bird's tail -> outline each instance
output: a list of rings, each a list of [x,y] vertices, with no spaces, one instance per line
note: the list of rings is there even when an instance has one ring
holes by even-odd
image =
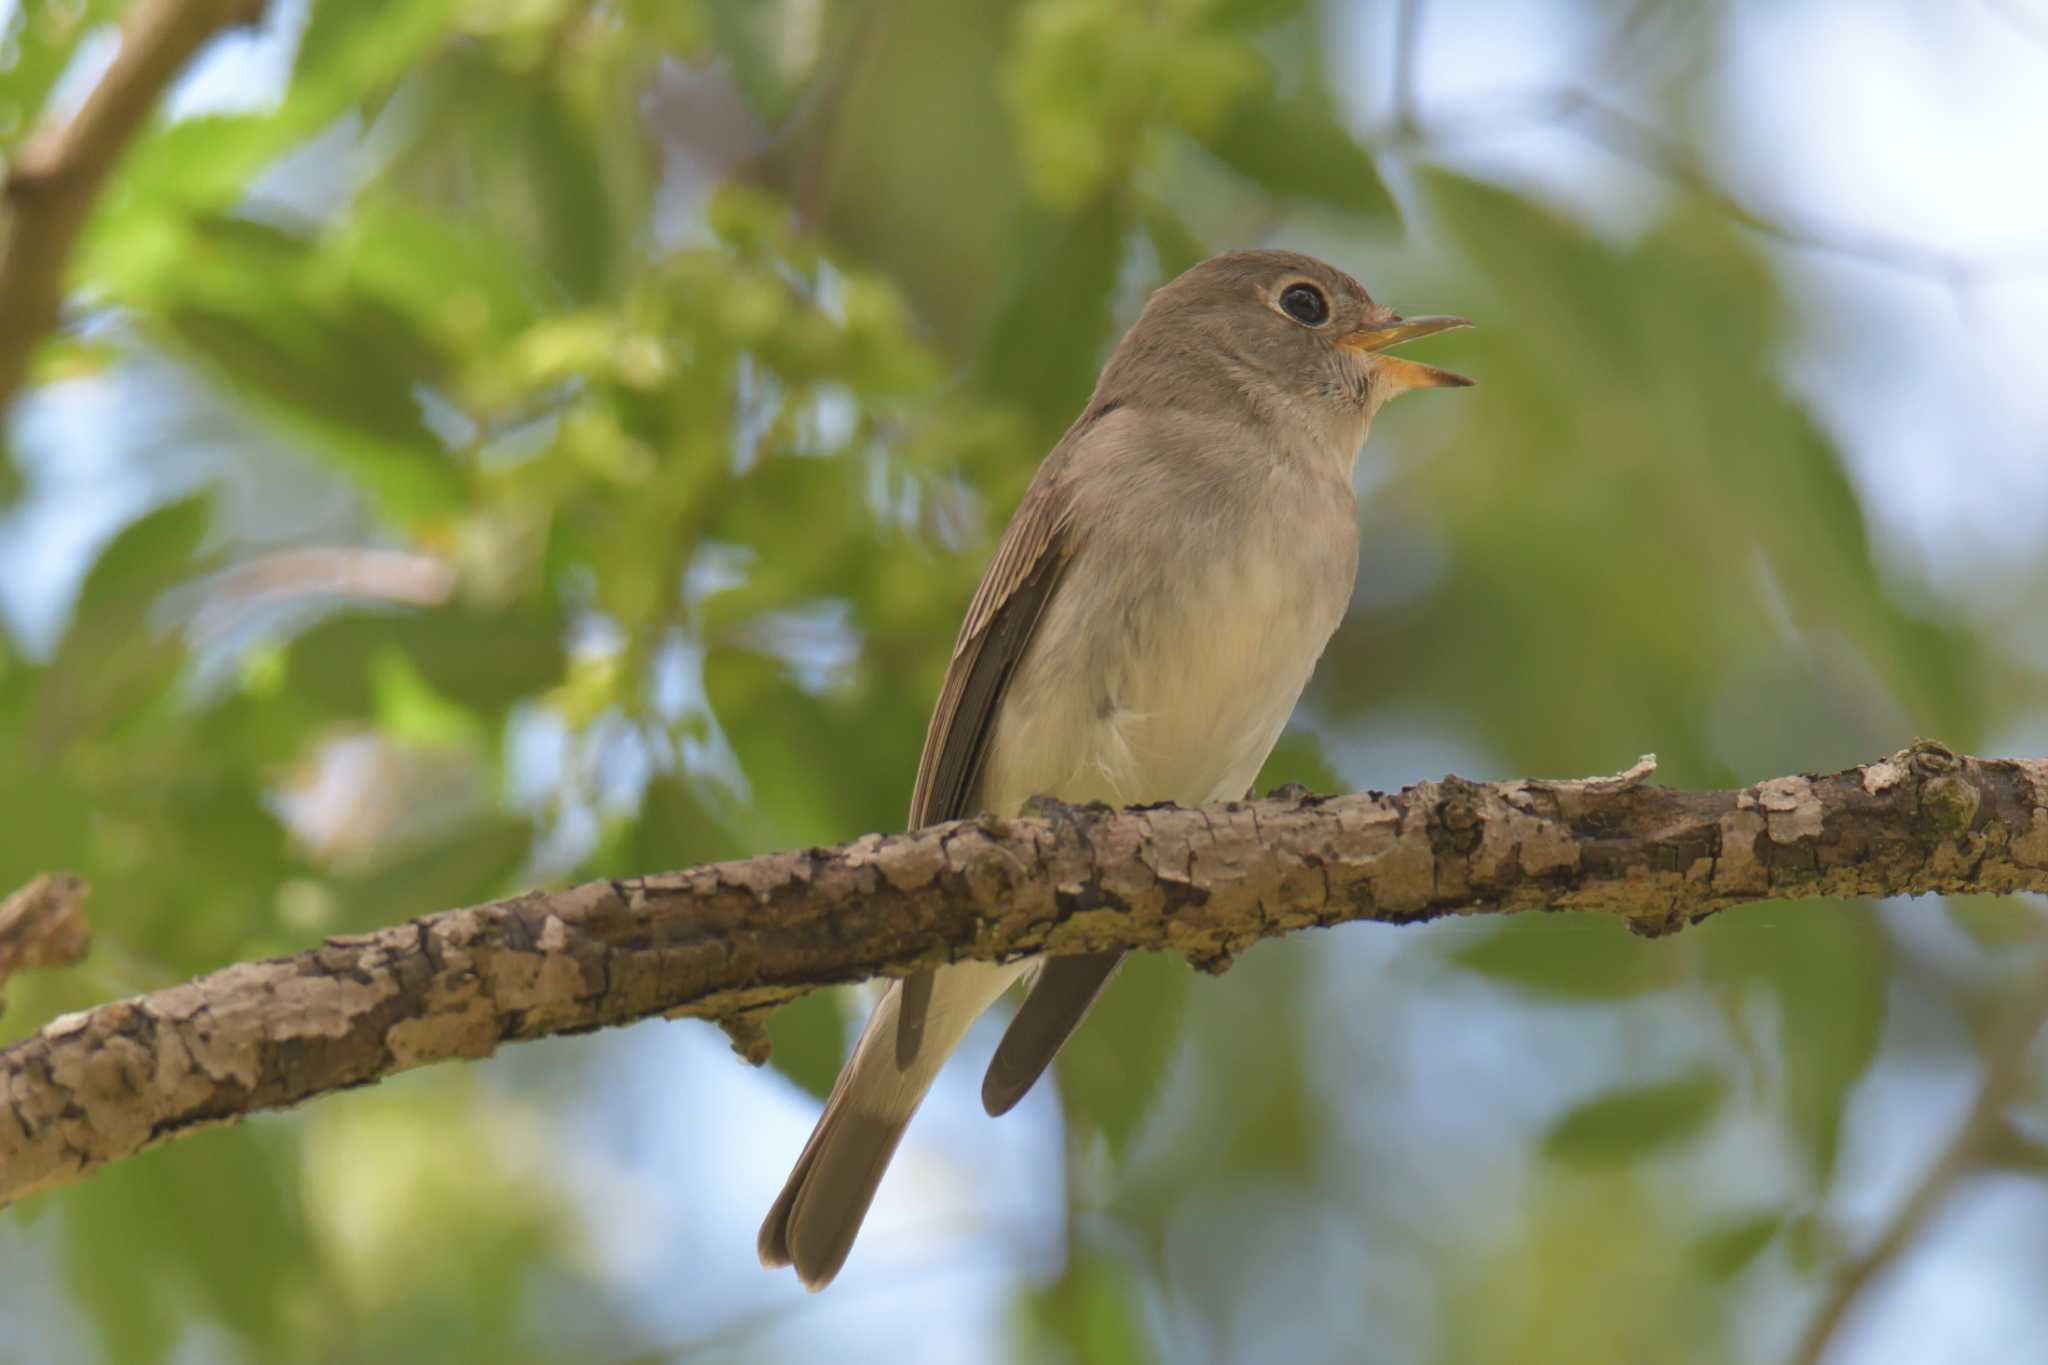
[[[806,1287],[816,1291],[829,1283],[842,1267],[901,1136],[943,1064],[973,1022],[1028,966],[1023,964],[960,963],[937,971],[923,1036],[915,1057],[899,1068],[896,1043],[902,983],[893,981],[869,1020],[789,1178],[762,1225],[758,1241],[760,1260],[770,1268],[791,1264]]]

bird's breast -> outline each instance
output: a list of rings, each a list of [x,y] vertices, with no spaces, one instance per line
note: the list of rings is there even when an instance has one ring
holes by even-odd
[[[1035,793],[1122,805],[1167,800],[1189,804],[1242,797],[1271,750],[1349,601],[1358,553],[1355,513],[1349,487],[1282,468],[1235,501],[1207,504],[1207,514],[1191,518],[1174,510],[1188,504],[1171,496],[1129,499],[1105,512],[1103,524],[1080,527],[1076,553],[1008,689],[997,717],[980,793],[983,808],[1007,812]]]

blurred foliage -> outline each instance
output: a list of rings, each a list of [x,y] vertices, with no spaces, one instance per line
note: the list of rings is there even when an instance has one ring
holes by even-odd
[[[1381,419],[1358,605],[1260,784],[1353,785],[1359,748],[1406,729],[1461,738],[1500,773],[1608,772],[1653,749],[1665,782],[1714,785],[1871,758],[1925,733],[1968,747],[2012,717],[2039,678],[1986,668],[1986,641],[1895,599],[1839,453],[1783,377],[1791,305],[1769,261],[1710,205],[1677,199],[1620,242],[1517,192],[1361,140],[1345,113],[1355,74],[1329,37],[1344,7],[1296,0],[624,0],[315,0],[274,5],[265,48],[290,68],[280,95],[152,123],[126,157],[81,241],[68,328],[45,346],[23,412],[131,404],[129,457],[149,492],[97,548],[51,640],[21,628],[0,641],[0,888],[64,867],[93,880],[94,958],[14,983],[7,1038],[119,993],[530,885],[643,872],[899,827],[951,634],[994,532],[1148,289],[1220,246],[1276,240],[1334,256],[1403,307],[1465,313],[1485,325],[1441,344],[1484,388]],[[1058,1067],[1070,1146],[1065,1256],[1017,1282],[1008,1348],[1024,1359],[1305,1358],[1446,1361],[1731,1360],[1775,1247],[1810,1286],[1837,1264],[1828,1216],[1856,1092],[1883,1053],[1894,1000],[1963,1013],[2000,951],[2042,942],[2032,909],[1970,903],[1939,971],[1868,907],[1811,904],[1729,916],[1669,944],[1554,916],[1400,932],[1400,970],[1360,966],[1354,933],[1275,945],[1213,984],[1166,958],[1131,962]],[[64,1297],[112,1361],[672,1359],[602,1269],[552,1147],[559,1104],[445,1071],[158,1151],[12,1215],[9,1233],[61,1229]],[[23,0],[0,18],[0,156],[18,146],[68,66],[104,49],[114,4]],[[1549,1057],[1515,1056],[1489,1148],[1435,1125],[1465,1046],[1570,1029],[1587,1051],[1529,1102]],[[828,1090],[845,1044],[850,1002],[821,994],[771,1021],[777,1067],[812,1096]],[[20,418],[4,443],[24,465],[13,517],[60,521],[74,511],[28,446],[68,459],[62,423]],[[1701,1180],[1732,1142],[1778,1151],[1788,1174]]]

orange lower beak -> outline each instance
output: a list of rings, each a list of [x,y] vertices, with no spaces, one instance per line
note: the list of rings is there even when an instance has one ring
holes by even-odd
[[[1339,338],[1338,344],[1346,349],[1365,353],[1369,367],[1384,377],[1391,391],[1396,393],[1418,388],[1473,386],[1477,381],[1456,372],[1383,354],[1386,349],[1411,340],[1445,331],[1472,326],[1467,320],[1454,316],[1440,315],[1409,318],[1393,316]]]
[[[1382,376],[1393,394],[1411,389],[1474,386],[1477,381],[1463,374],[1437,367],[1388,355],[1371,355],[1365,360],[1369,367]]]

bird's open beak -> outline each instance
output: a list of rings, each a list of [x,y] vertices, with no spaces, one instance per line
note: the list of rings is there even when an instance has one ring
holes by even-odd
[[[1366,353],[1374,370],[1384,376],[1396,392],[1416,388],[1470,386],[1477,382],[1461,374],[1425,364],[1382,354],[1387,349],[1417,338],[1472,325],[1467,320],[1454,316],[1441,315],[1408,318],[1390,317],[1340,337],[1337,344],[1345,349]]]

